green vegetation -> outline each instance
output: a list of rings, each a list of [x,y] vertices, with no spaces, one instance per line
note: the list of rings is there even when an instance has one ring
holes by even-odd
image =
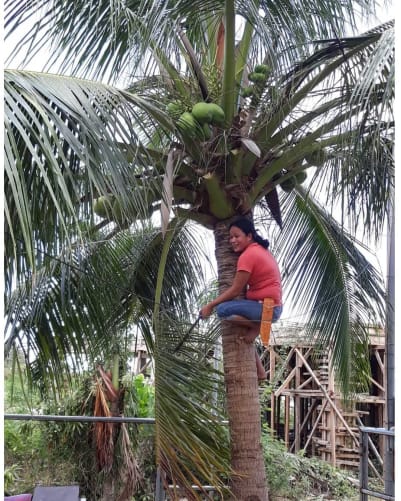
[[[90,437],[92,425],[88,423],[36,422],[5,421],[5,469],[4,474],[5,492],[11,494],[22,492],[31,492],[38,482],[51,485],[78,483],[90,499],[95,499],[97,485],[100,479],[95,467],[94,450]],[[350,473],[341,471],[322,461],[288,453],[283,442],[275,438],[269,429],[265,426],[262,438],[266,471],[270,486],[272,499],[302,500],[319,499],[323,496],[327,499],[346,500],[356,499],[357,493],[348,480]],[[92,378],[88,375],[76,381],[75,390],[68,395],[62,403],[48,402],[41,402],[38,392],[32,391],[30,404],[26,402],[20,381],[15,380],[7,373],[5,381],[5,397],[6,413],[29,413],[33,404],[44,413],[72,415],[86,414],[91,404],[91,385]],[[128,427],[134,446],[141,477],[140,487],[134,497],[135,501],[145,501],[153,499],[156,479],[156,471],[154,457],[154,428],[151,424]],[[122,384],[125,389],[125,414],[151,418],[154,414],[154,387],[148,384],[145,377],[141,374],[134,377],[128,374],[122,378]]]
[[[284,442],[275,438],[269,429],[265,426],[262,439],[267,478],[268,478],[271,496],[274,501],[275,498],[293,500],[331,499],[340,500],[346,500],[357,499],[357,490],[351,484],[349,480],[352,476],[351,472],[342,471],[321,460],[287,452]]]
[[[50,484],[54,482],[61,483],[70,483],[74,476],[74,465],[67,447],[57,449],[53,447],[44,423],[39,422],[6,420],[4,424],[4,460],[5,464],[4,477],[4,489],[6,494],[13,494],[25,492],[31,492],[36,483]],[[28,386],[26,378],[20,379],[13,376],[7,368],[5,369],[4,405],[6,413],[24,414],[38,411],[42,405],[39,392]]]
[[[15,494],[23,492],[31,492],[38,483],[46,485],[79,484],[82,492],[90,499],[100,499],[101,491],[106,472],[98,472],[96,457],[97,452],[93,438],[93,424],[74,422],[20,421],[6,420],[4,429],[5,445],[5,461],[4,482],[6,494]],[[126,429],[134,451],[140,477],[140,487],[134,498],[139,501],[148,499],[147,494],[155,485],[154,429],[152,425],[127,425]],[[89,374],[74,379],[74,390],[70,391],[61,402],[49,401],[41,401],[37,392],[33,390],[30,394],[35,396],[35,411],[44,414],[69,415],[91,415],[95,399],[93,377]],[[143,375],[134,376],[126,375],[123,379],[125,414],[140,417],[150,417],[154,415],[154,387],[146,383]],[[30,413],[32,408],[24,399],[21,382],[8,375],[5,381],[5,404],[7,413]],[[117,455],[121,456],[124,452],[121,439],[117,443]],[[14,394],[11,402],[11,387]]]

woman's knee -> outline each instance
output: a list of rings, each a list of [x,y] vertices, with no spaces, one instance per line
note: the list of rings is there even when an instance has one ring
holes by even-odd
[[[231,314],[228,310],[229,302],[223,302],[216,306],[216,312],[219,318],[225,318],[231,315]]]
[[[227,301],[220,304],[216,306],[216,312],[219,318],[224,319],[229,319],[233,316],[239,315],[243,315],[243,307],[241,307],[241,301],[235,300],[230,300],[232,301]]]

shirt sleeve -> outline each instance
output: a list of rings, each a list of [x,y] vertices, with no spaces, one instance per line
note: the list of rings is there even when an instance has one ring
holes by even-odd
[[[253,269],[253,261],[251,257],[250,253],[245,250],[239,257],[237,263],[237,271],[245,271],[249,273],[252,273]]]

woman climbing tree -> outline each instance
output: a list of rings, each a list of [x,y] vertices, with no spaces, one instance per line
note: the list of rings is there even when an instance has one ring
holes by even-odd
[[[236,271],[232,285],[212,301],[201,308],[200,313],[201,318],[208,318],[215,307],[219,318],[247,328],[247,332],[244,336],[245,341],[252,343],[260,332],[264,298],[273,298],[274,304],[272,322],[278,321],[282,312],[282,292],[280,271],[275,259],[268,249],[269,245],[268,240],[262,238],[256,231],[252,222],[245,218],[239,218],[231,224],[229,229],[230,243],[235,253],[239,254]],[[266,372],[256,352],[256,364],[258,380],[266,380]],[[245,299],[234,299],[242,293],[246,287]]]

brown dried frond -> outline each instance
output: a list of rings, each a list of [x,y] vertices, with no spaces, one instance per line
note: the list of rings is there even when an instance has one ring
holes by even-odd
[[[111,471],[113,463],[114,448],[113,429],[114,424],[109,422],[97,422],[95,425],[95,434],[94,432],[95,439],[96,453],[99,470]],[[95,401],[94,416],[103,417],[109,417],[112,415],[106,398],[103,386],[102,381],[96,378],[96,386]]]
[[[112,380],[111,374],[104,371],[100,364],[97,368],[101,376],[103,383],[103,384],[107,398],[110,402],[114,402],[118,401],[119,397],[119,390],[114,387]]]
[[[131,499],[133,495],[137,490],[143,479],[138,463],[133,453],[133,449],[127,429],[126,423],[122,423],[120,431],[121,449],[121,459],[122,463],[119,469],[120,473],[120,481],[123,487],[119,494],[118,501],[123,501],[127,499]]]

